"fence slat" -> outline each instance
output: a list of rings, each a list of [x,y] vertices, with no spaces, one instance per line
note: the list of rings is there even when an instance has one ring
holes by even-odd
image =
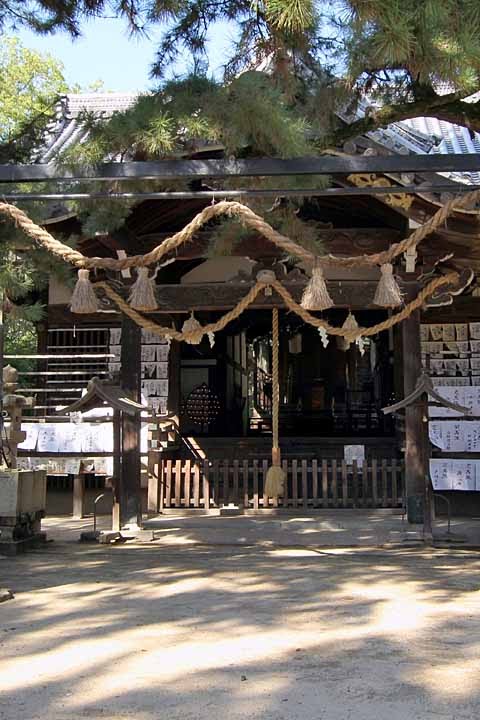
[[[223,467],[223,473],[224,479],[223,486],[224,490],[223,495],[223,501],[225,505],[228,505],[231,501],[230,475],[230,467],[229,460],[224,460]]]
[[[184,489],[184,504],[185,508],[189,508],[190,506],[191,477],[191,460],[187,459],[185,462],[185,466]]]
[[[157,465],[159,476],[158,480],[159,482],[159,512],[162,512],[165,506],[165,462],[159,459],[158,465]]]
[[[368,484],[369,486],[368,479],[368,474],[369,468],[368,461],[365,459],[362,464],[362,507],[366,509],[368,502],[368,497],[369,491]]]
[[[345,509],[348,505],[348,483],[347,468],[346,461],[342,460],[341,464],[342,486],[342,504]]]
[[[308,499],[307,466],[307,460],[302,458],[301,465],[302,492],[302,503],[304,508],[307,508]]]
[[[203,498],[204,508],[209,511],[210,508],[210,471],[209,464],[208,460],[204,460],[203,467]]]
[[[213,479],[213,506],[219,508],[219,460],[215,459],[213,462],[213,474],[211,474],[211,485]]]
[[[181,504],[181,492],[182,470],[182,461],[178,459],[175,463],[174,476],[175,500],[175,507],[179,508]]]
[[[253,506],[254,510],[259,510],[259,499],[258,476],[258,460],[254,460],[253,463]]]
[[[282,467],[284,474],[284,492],[282,500],[283,507],[287,507],[288,503],[288,460],[282,460]],[[273,501],[273,507],[278,509],[279,503],[279,498],[274,496]]]
[[[263,506],[264,508],[268,508],[269,504],[269,499],[265,492],[266,482],[266,477],[268,470],[268,460],[264,459],[262,462],[262,470],[263,492]]]
[[[243,460],[243,476],[242,481],[244,496],[244,508],[249,508],[249,467],[248,460]]]
[[[240,505],[239,482],[239,462],[236,458],[233,463],[233,501],[235,505]]]
[[[332,481],[332,499],[334,508],[338,508],[338,481],[337,462],[334,458],[331,465]]]
[[[319,505],[318,480],[318,463],[317,459],[312,459],[311,470],[312,468],[312,489],[313,505],[316,509]]]
[[[195,461],[194,466],[193,489],[193,499],[194,507],[196,508],[200,507],[200,470],[199,463]]]
[[[292,506],[297,508],[298,504],[298,464],[295,458],[292,462]]]
[[[382,459],[381,463],[382,485],[382,497],[383,495],[382,503],[382,507],[386,507],[391,506],[391,500],[389,503],[388,486],[387,461],[386,459]]]
[[[374,457],[371,462],[372,493],[371,504],[375,509],[378,505],[378,472],[377,461]]]
[[[397,483],[398,481],[398,477],[397,473],[398,471],[396,458],[391,460],[392,472],[392,506],[397,508],[398,504],[398,487]]]
[[[329,504],[328,489],[328,465],[327,460],[323,459],[322,462],[322,508],[328,508]]]
[[[172,484],[172,460],[167,460],[166,463],[165,491],[165,508],[172,508],[171,498]]]
[[[353,503],[353,507],[356,508],[358,507],[358,469],[357,460],[353,459],[352,464],[352,483]]]

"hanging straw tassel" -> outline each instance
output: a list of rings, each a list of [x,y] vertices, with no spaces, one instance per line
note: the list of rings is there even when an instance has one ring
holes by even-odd
[[[79,269],[78,274],[78,279],[73,292],[70,304],[71,313],[82,314],[90,314],[98,312],[98,301],[94,290],[89,278],[89,269]]]
[[[311,311],[319,310],[320,311],[330,308],[334,305],[333,301],[329,294],[324,277],[321,265],[314,265],[312,272],[312,276],[307,285],[302,296],[301,305],[304,309]]]
[[[272,446],[272,466],[268,469],[265,482],[264,492],[267,497],[278,497],[284,494],[285,474],[281,466],[281,458],[279,444],[279,403],[280,399],[279,376],[279,332],[278,309],[274,308],[272,312]]]
[[[380,268],[381,272],[381,276],[378,284],[373,302],[374,304],[382,307],[391,308],[397,307],[402,304],[402,297],[400,289],[393,275],[393,267],[391,263],[385,263]]]
[[[134,284],[132,285],[129,297],[129,304],[133,309],[146,312],[155,310],[158,306],[156,301],[155,292],[155,286],[154,279],[149,276],[147,267],[137,267],[137,278]]]
[[[280,464],[280,451],[277,447],[278,453],[278,457],[277,464],[272,464],[269,468],[267,472],[264,491],[267,497],[278,497],[284,495],[285,474]],[[273,448],[272,450],[272,463],[273,461]]]
[[[202,339],[202,334],[197,331],[202,331],[202,327],[198,320],[195,317],[192,310],[190,317],[183,323],[182,329],[182,333],[187,335],[192,334],[191,337],[187,337],[185,338],[188,343],[197,345],[201,343]]]

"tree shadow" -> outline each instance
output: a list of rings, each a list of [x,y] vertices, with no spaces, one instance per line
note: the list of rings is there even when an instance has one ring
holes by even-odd
[[[59,542],[17,559],[0,559],[1,584],[13,588],[16,598],[0,606],[0,718],[16,719],[136,718],[140,720],[219,717],[317,720],[321,718],[475,718],[480,697],[480,609],[477,576],[480,560],[464,552],[397,550],[316,551],[306,548],[220,546],[216,547],[168,547],[151,543],[108,547]]]

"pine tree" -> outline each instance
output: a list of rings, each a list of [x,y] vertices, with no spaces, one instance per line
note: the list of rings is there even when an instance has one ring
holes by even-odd
[[[465,103],[464,98],[480,89],[480,3],[476,0],[313,0],[117,0],[5,0],[0,0],[0,29],[24,25],[44,33],[61,29],[78,36],[83,18],[113,14],[125,18],[132,32],[147,32],[153,26],[161,26],[163,33],[152,70],[154,76],[162,78],[182,54],[190,54],[197,70],[208,58],[208,34],[217,21],[229,22],[235,39],[232,52],[225,62],[225,78],[229,81],[243,71],[265,63],[289,100],[309,99],[309,111],[303,114],[305,121],[321,120],[324,135],[333,144],[396,120],[422,115],[431,115],[480,130],[480,101]],[[345,108],[346,97],[352,105],[366,94],[381,105],[381,109],[371,111],[366,118],[347,128],[338,120],[335,111]],[[152,129],[153,143],[157,143],[162,134],[170,135],[163,118],[159,118],[160,125]]]

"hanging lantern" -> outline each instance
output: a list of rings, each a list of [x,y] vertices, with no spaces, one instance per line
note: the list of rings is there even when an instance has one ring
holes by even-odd
[[[289,353],[295,355],[301,354],[302,350],[302,335],[299,333],[297,333],[288,339]]]
[[[393,274],[393,267],[391,263],[385,263],[380,267],[381,275],[379,282],[377,286],[373,302],[374,304],[382,307],[391,308],[397,307],[402,304],[402,294]]]
[[[311,311],[322,311],[332,307],[334,304],[332,299],[329,294],[324,277],[321,265],[315,265],[312,272],[312,276],[307,285],[302,296],[301,305],[304,309]]]
[[[197,345],[201,343],[202,339],[202,327],[198,320],[195,317],[192,311],[190,316],[184,323],[182,327],[182,334],[191,334],[191,337],[186,337],[185,340],[190,344]]]
[[[133,309],[147,312],[155,310],[158,307],[155,296],[155,284],[153,278],[149,277],[149,272],[147,267],[139,267],[137,270],[137,278],[134,284],[132,285],[129,297],[129,304]]]
[[[90,314],[98,312],[98,301],[93,287],[89,278],[89,269],[79,269],[78,274],[78,279],[74,288],[70,304],[71,313],[82,314]]]

